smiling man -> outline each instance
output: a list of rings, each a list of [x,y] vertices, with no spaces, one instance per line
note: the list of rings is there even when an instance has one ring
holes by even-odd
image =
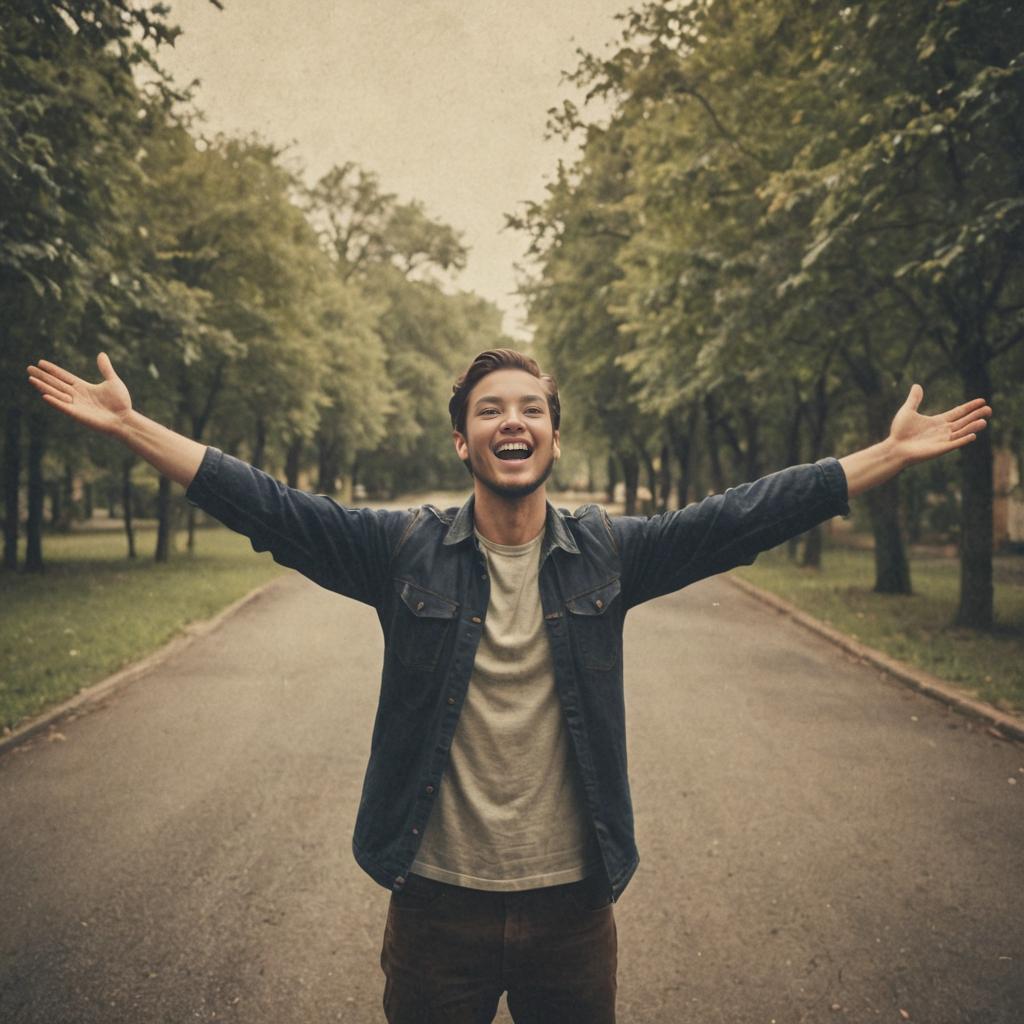
[[[933,417],[917,412],[924,392],[914,384],[884,441],[851,455],[787,469],[678,510],[651,517],[611,517],[596,504],[569,513],[548,504],[545,485],[559,452],[560,408],[556,383],[529,357],[508,349],[481,353],[455,384],[449,408],[456,451],[473,476],[473,493],[461,508],[388,511],[343,508],[329,498],[291,489],[239,460],[170,431],[133,410],[129,392],[103,353],[97,360],[104,381],[94,385],[45,360],[28,369],[31,382],[50,405],[91,428],[115,437],[186,489],[189,500],[320,585],[375,607],[385,636],[381,691],[353,841],[354,857],[369,875],[392,892],[380,961],[385,974],[384,1008],[390,1024],[481,1024],[492,1020],[503,991],[516,1024],[611,1024],[615,1018],[617,944],[613,908],[638,866],[626,764],[621,630],[631,607],[731,568],[847,509],[847,500],[910,465],[969,444],[992,413],[981,397]]]

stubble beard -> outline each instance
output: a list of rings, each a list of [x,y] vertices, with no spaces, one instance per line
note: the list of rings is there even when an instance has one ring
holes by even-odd
[[[496,496],[512,500],[526,497],[543,486],[553,471],[555,460],[553,452],[549,453],[548,461],[539,475],[530,480],[515,484],[503,484],[491,478],[485,473],[478,473],[473,464],[473,450],[469,449],[469,457],[466,462],[472,476]],[[535,452],[531,457],[536,458],[538,453]]]

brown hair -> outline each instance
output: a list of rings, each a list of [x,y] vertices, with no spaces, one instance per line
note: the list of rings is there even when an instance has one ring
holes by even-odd
[[[465,372],[458,377],[453,386],[453,395],[449,402],[449,411],[453,429],[464,435],[466,423],[466,408],[469,396],[476,384],[488,374],[501,369],[520,369],[539,379],[544,385],[553,428],[558,431],[560,422],[560,405],[557,383],[553,377],[542,372],[537,362],[532,357],[511,349],[496,349],[482,352],[475,357]]]

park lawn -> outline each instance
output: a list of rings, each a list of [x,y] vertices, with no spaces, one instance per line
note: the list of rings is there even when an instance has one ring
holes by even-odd
[[[951,626],[958,601],[959,563],[953,559],[926,559],[911,562],[913,596],[880,595],[873,592],[874,573],[873,552],[836,546],[825,549],[821,571],[803,569],[789,560],[783,547],[762,554],[753,566],[735,570],[742,578],[795,604],[804,611],[867,645],[952,683],[965,692],[1007,711],[1024,712],[1024,586],[1008,582],[995,583],[996,629],[986,634]]]
[[[283,571],[267,554],[255,555],[247,539],[218,526],[198,531],[195,555],[177,552],[166,565],[152,562],[155,531],[144,526],[137,532],[138,559],[133,562],[125,558],[125,538],[119,530],[91,530],[44,538],[45,571],[42,575],[5,573],[0,578],[0,728],[8,730],[160,647],[193,621],[206,619]]]

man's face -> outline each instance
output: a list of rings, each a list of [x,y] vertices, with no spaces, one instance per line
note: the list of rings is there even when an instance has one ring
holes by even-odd
[[[465,434],[456,431],[454,437],[457,454],[469,465],[475,480],[497,495],[506,498],[525,497],[540,488],[548,477],[559,454],[558,432],[553,429],[544,384],[526,371],[515,369],[500,369],[489,374],[478,382],[470,394],[467,406]]]

